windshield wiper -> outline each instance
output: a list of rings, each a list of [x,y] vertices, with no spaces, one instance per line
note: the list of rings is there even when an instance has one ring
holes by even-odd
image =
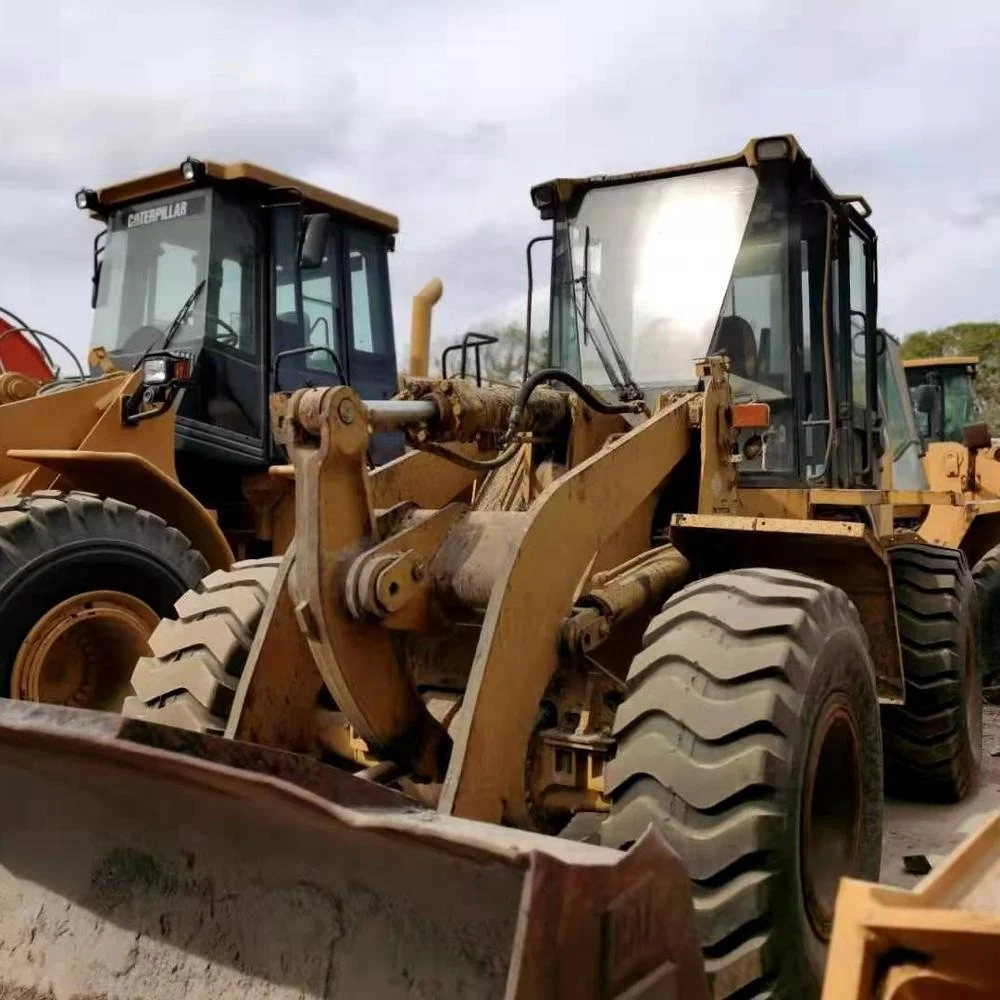
[[[163,343],[159,351],[167,351],[171,342],[182,326],[206,284],[204,277],[195,287],[169,325],[165,333]],[[155,342],[155,338],[146,349],[134,367],[134,371],[139,369],[144,361],[152,352]]]
[[[196,286],[168,327],[161,350],[166,351],[175,335],[179,331],[206,284],[204,277]]]
[[[585,291],[596,314],[622,377],[623,385],[621,392],[627,393],[626,399],[631,400],[643,399],[643,393],[634,379],[601,305],[594,294],[588,282],[585,286]],[[595,337],[595,347],[597,342]]]
[[[625,390],[624,385],[619,377],[614,365],[609,358],[597,337],[591,331],[591,340],[595,350],[613,388],[621,399]],[[575,309],[583,329],[584,343],[586,338],[589,327],[587,317],[587,311],[585,307],[588,299],[585,291],[584,296],[584,306],[579,302],[575,293],[573,297]]]
[[[577,302],[577,309],[583,323],[583,334],[585,340],[589,329],[586,306],[588,301],[597,316],[603,334],[614,358],[617,369],[617,373],[601,347],[598,338],[594,337],[594,345],[603,366],[620,398],[624,401],[640,400],[644,398],[641,390],[635,381],[605,314],[592,289],[589,280],[589,257],[590,231],[589,226],[585,228],[584,271],[579,280],[584,292],[583,309]]]

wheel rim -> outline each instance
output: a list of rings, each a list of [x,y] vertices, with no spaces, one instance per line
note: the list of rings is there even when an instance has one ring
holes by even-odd
[[[17,699],[113,711],[117,711],[130,691],[131,674],[137,659],[149,654],[148,637],[160,619],[142,600],[116,591],[91,591],[69,598],[48,611],[30,630],[17,654],[11,676],[11,696]]]
[[[805,911],[816,935],[825,941],[829,940],[836,894],[840,879],[856,869],[861,840],[862,786],[860,736],[854,717],[844,699],[839,697],[828,701],[818,721],[806,768],[801,830],[800,855]]]

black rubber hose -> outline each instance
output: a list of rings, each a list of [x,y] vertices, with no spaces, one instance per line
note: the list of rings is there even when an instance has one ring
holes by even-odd
[[[0,318],[6,316],[19,331],[31,331],[31,329],[25,321],[6,307],[0,306]],[[39,348],[51,370],[55,372],[57,367],[45,346],[36,336],[36,346]],[[67,351],[69,353],[65,346],[60,343]]]
[[[643,400],[617,403],[608,403],[595,394],[575,376],[567,371],[556,368],[547,368],[539,371],[523,382],[510,414],[508,426],[502,438],[502,444],[507,445],[519,430],[526,405],[531,395],[540,384],[547,381],[559,382],[572,390],[592,409],[603,414],[643,413],[649,411]]]
[[[4,315],[14,322],[12,323],[20,329],[27,329],[28,327],[27,323],[16,314],[4,307],[0,307],[0,315]]]
[[[503,466],[517,455],[521,443],[517,436],[525,408],[532,393],[542,382],[551,381],[562,383],[579,395],[582,400],[594,410],[603,414],[649,413],[644,400],[619,403],[608,403],[595,394],[572,374],[562,369],[548,368],[537,372],[523,383],[511,412],[507,428],[501,441],[501,451],[495,458],[483,460],[472,459],[456,453],[441,445],[431,442],[424,442],[413,445],[418,449],[429,452],[463,467],[476,471],[489,471]]]
[[[521,442],[516,440],[509,444],[495,457],[491,459],[479,460],[470,458],[450,450],[442,445],[432,442],[420,442],[413,446],[419,450],[436,455],[462,467],[475,471],[490,471],[501,467],[515,457],[519,450]]]

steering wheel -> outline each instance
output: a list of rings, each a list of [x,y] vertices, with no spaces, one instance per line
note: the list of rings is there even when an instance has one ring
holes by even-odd
[[[239,333],[229,324],[220,317],[213,314],[201,313],[207,321],[212,321],[217,325],[216,330],[216,334],[212,339],[216,343],[220,345],[234,350],[238,350],[241,337]],[[219,336],[218,327],[222,327],[225,332],[225,336]]]

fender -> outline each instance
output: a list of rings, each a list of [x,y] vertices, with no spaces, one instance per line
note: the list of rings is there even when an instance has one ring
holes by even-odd
[[[229,568],[235,560],[229,544],[217,523],[192,494],[148,459],[134,453],[64,450],[29,449],[11,450],[6,454],[13,460],[37,464],[55,473],[76,489],[114,498],[151,512],[182,532],[204,557],[212,570]],[[108,490],[109,484],[114,484],[113,493]]]
[[[844,590],[856,606],[869,639],[878,693],[882,704],[901,704],[904,696],[903,673],[891,572],[885,547],[863,523],[728,515],[676,514],[671,519],[670,541],[691,561],[697,575],[707,575],[747,566],[789,570],[825,581]]]

